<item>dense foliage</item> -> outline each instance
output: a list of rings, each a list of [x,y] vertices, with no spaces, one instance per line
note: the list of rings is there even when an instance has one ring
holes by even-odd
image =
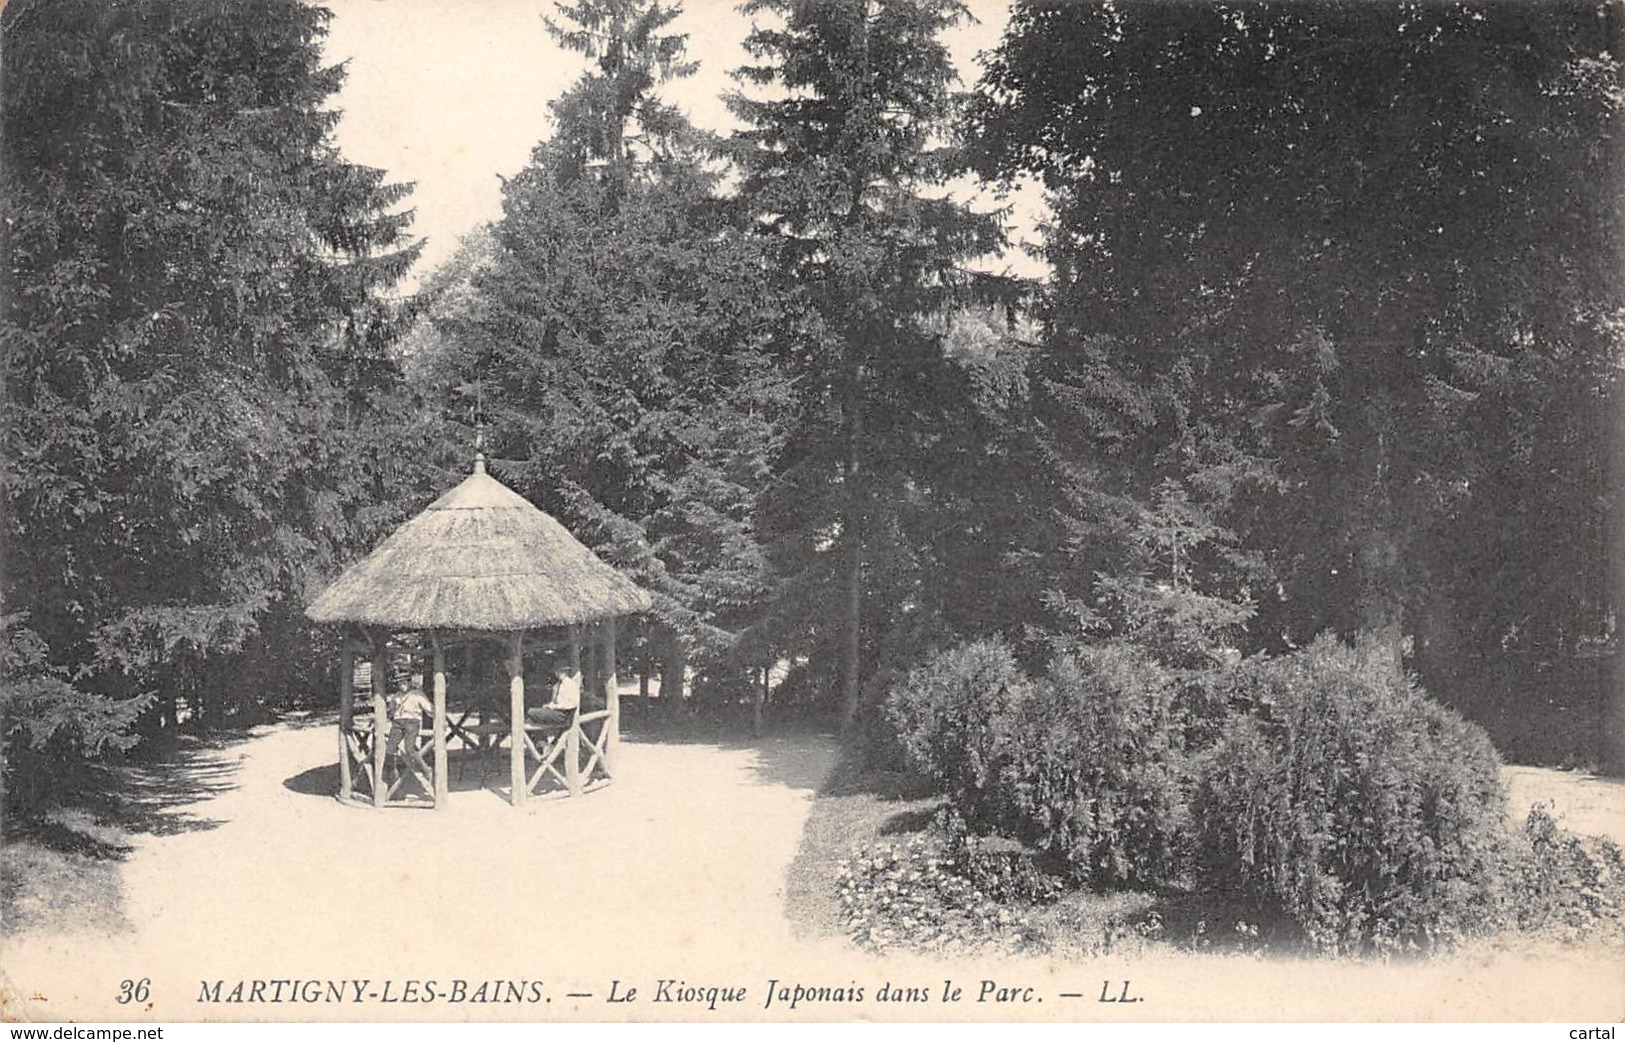
[[[1578,835],[1560,827],[1548,806],[1536,805],[1528,815],[1515,852],[1514,868],[1505,883],[1509,920],[1521,929],[1568,941],[1592,938],[1601,933],[1610,933],[1617,939],[1625,930],[1625,855],[1616,843],[1606,838]]]
[[[557,129],[504,189],[504,216],[487,235],[472,239],[430,314],[433,330],[413,362],[469,418],[483,421],[494,472],[555,516],[655,595],[650,627],[631,633],[630,659],[645,673],[663,667],[663,694],[679,704],[689,663],[718,679],[773,662],[766,649],[740,646],[739,631],[772,595],[772,577],[757,532],[757,500],[777,451],[789,397],[787,381],[764,351],[765,332],[777,314],[758,248],[730,223],[717,195],[721,182],[712,142],[658,96],[665,82],[691,74],[681,36],[666,29],[678,9],[650,0],[595,0],[562,8],[551,29],[562,45],[594,57],[596,63],[552,107]]]
[[[1051,870],[1073,881],[1098,885],[1158,885],[1179,879],[1186,831],[1187,763],[1177,686],[1170,674],[1137,649],[1126,646],[1082,648],[1055,657],[1044,677],[1028,679],[1007,647],[996,641],[979,641],[944,652],[907,674],[892,690],[886,708],[913,766],[944,787],[951,807],[975,835],[1004,835],[1037,850]]]
[[[1284,918],[1318,948],[1334,951],[1397,950],[1445,945],[1498,924],[1500,889],[1508,871],[1510,836],[1498,757],[1482,731],[1430,700],[1408,680],[1395,678],[1382,661],[1324,638],[1300,653],[1242,666],[1235,681],[1254,711],[1236,715],[1205,759],[1191,809],[1196,829],[1198,886],[1243,900],[1271,920]]]
[[[887,715],[911,764],[941,787],[956,806],[980,807],[993,801],[999,777],[1003,747],[1008,739],[999,730],[1026,695],[1030,682],[1008,646],[999,640],[984,640],[958,646],[935,655],[928,662],[908,672],[891,691],[886,704]],[[986,815],[972,811],[977,820]]]
[[[3,691],[7,747],[32,749],[59,766],[110,741],[121,745],[144,701],[163,693],[145,726],[173,724],[179,695],[197,717],[219,722],[236,704],[299,691],[310,655],[300,613],[307,584],[377,533],[402,497],[425,477],[411,459],[417,434],[387,349],[399,326],[399,308],[384,295],[416,255],[406,240],[405,188],[342,159],[328,138],[338,114],[326,106],[342,75],[319,61],[326,13],[291,0],[106,4],[76,0],[20,0],[5,7],[3,200],[6,262],[0,294],[6,397],[3,462],[7,683]],[[236,683],[249,662],[258,691]]]
[[[1082,650],[1055,658],[1014,721],[1006,783],[1015,798],[1017,835],[1061,860],[1073,880],[1101,885],[1160,885],[1180,877],[1186,821],[1187,766],[1177,689],[1152,660],[1128,647]]]
[[[1045,852],[1075,880],[1176,884],[1190,870],[1197,888],[1242,899],[1261,919],[1324,949],[1385,951],[1442,945],[1506,923],[1614,921],[1608,849],[1532,825],[1523,840],[1505,830],[1498,760],[1484,735],[1426,697],[1401,670],[1407,657],[1441,688],[1471,698],[1462,679],[1512,651],[1536,662],[1570,658],[1614,637],[1620,526],[1616,449],[1621,442],[1622,217],[1620,116],[1625,107],[1618,5],[1125,5],[1019,3],[964,121],[984,176],[1040,178],[1054,211],[1042,241],[1054,278],[1036,297],[1043,332],[1027,365],[1017,441],[1058,525],[1024,531],[1026,555],[1048,569],[1047,615],[1024,611],[1005,630],[1027,638],[1020,657],[991,643],[953,648],[891,688],[890,717],[913,764],[938,781],[972,832],[1004,834]],[[1324,637],[1304,651],[1229,668],[1245,651],[1290,652],[1327,630],[1358,641],[1359,652]],[[1047,677],[1029,673],[1042,645],[1058,649]]]
[[[939,946],[981,901],[997,901],[1017,918],[1056,898],[1063,882],[1075,887],[1195,895],[1234,918],[1241,942],[1348,954],[1435,950],[1510,928],[1569,940],[1619,934],[1625,903],[1618,846],[1565,832],[1539,807],[1520,834],[1508,822],[1499,759],[1482,731],[1432,700],[1409,679],[1395,677],[1383,656],[1323,637],[1302,651],[1218,670],[1200,690],[1223,692],[1213,727],[1188,727],[1190,717],[1215,713],[1180,676],[1129,645],[1101,646],[1058,654],[1043,677],[1028,677],[1001,643],[983,640],[951,649],[911,672],[893,688],[886,706],[911,764],[945,792],[946,807],[919,843],[862,853],[843,879],[843,899],[865,943],[908,936],[914,948]],[[931,919],[916,906],[941,897],[951,910]],[[1199,947],[1208,942],[1199,929],[1187,941]]]
[[[1616,4],[1064,4],[1018,3],[969,117],[985,174],[1039,176],[1055,210],[1042,247],[1055,275],[1041,302],[1048,333],[1035,375],[1046,431],[1091,487],[1148,501],[1160,481],[1172,476],[1269,567],[1250,581],[1255,647],[1299,645],[1325,628],[1369,637],[1397,662],[1404,636],[1413,636],[1419,663],[1438,672],[1462,656],[1508,647],[1553,656],[1606,633],[1617,604],[1606,564],[1621,557],[1618,481],[1611,447],[1620,443],[1622,207],[1620,6]],[[1067,588],[1088,589],[1089,570]]]

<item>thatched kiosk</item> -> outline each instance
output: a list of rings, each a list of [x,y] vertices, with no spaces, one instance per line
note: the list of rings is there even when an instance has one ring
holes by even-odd
[[[405,804],[414,775],[403,762],[392,785],[386,777],[386,689],[392,655],[432,662],[433,724],[421,751],[432,751],[432,778],[414,777],[437,809],[447,805],[449,745],[459,742],[467,756],[487,760],[507,743],[512,803],[517,806],[553,781],[573,796],[613,773],[619,736],[615,641],[617,617],[649,609],[650,596],[572,537],[562,525],[486,473],[483,454],[476,457],[473,473],[346,571],[311,604],[306,613],[314,622],[346,625],[339,682],[340,799],[364,798],[376,807]],[[542,727],[527,721],[523,664],[527,650],[564,654],[583,674],[583,696],[600,695],[603,708],[571,713],[565,723]],[[472,689],[475,644],[499,647],[509,690],[506,708],[489,700],[469,701],[456,720],[447,717],[447,653],[461,649],[469,666],[463,677]],[[355,655],[370,655],[372,712],[366,719],[353,712]]]

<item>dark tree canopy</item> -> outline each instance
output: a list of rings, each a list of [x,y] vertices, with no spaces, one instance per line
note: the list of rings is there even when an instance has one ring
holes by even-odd
[[[1620,438],[1621,196],[1621,8],[1616,4],[1026,4],[1017,7],[974,112],[984,173],[1040,175],[1056,208],[1045,251],[1054,268],[1044,388],[1079,460],[1113,461],[1144,490],[1168,475],[1189,481],[1270,562],[1276,582],[1256,589],[1266,641],[1302,641],[1327,625],[1396,644],[1401,631],[1446,650],[1541,645],[1553,651],[1599,631],[1615,609],[1606,562],[1620,556],[1618,482],[1610,479],[1610,449]]]
[[[339,555],[377,531],[367,513],[374,484],[404,456],[375,436],[378,426],[399,419],[398,370],[388,355],[401,309],[384,294],[416,256],[406,237],[405,188],[341,158],[328,137],[338,114],[325,106],[342,73],[320,62],[327,12],[290,0],[128,3],[18,0],[0,15],[5,44],[3,205],[5,215],[3,476],[8,634],[32,651],[32,673],[70,679],[89,713],[101,698],[126,699],[131,710],[160,683],[191,698],[222,692],[202,674],[235,655],[274,642],[276,661],[296,650],[303,593]],[[12,688],[11,726],[32,712]],[[73,713],[63,713],[55,730],[74,731]]]
[[[493,469],[655,594],[631,657],[679,693],[691,667],[717,690],[794,662],[809,699],[855,725],[888,683],[932,646],[1000,631],[1030,654],[1045,640],[1126,640],[1171,669],[1199,672],[1238,649],[1290,648],[1329,628],[1421,665],[1502,649],[1567,655],[1614,630],[1619,592],[1625,238],[1618,3],[1018,3],[976,95],[960,94],[943,35],[968,15],[955,0],[754,0],[729,139],[698,130],[665,94],[695,68],[665,0],[584,0],[558,4],[547,31],[587,69],[550,107],[557,128],[504,187],[503,211],[409,302],[393,290],[414,259],[406,187],[343,159],[331,141],[342,70],[320,60],[328,13],[301,0],[17,0],[4,7],[3,284],[4,728],[8,752],[51,764],[175,721],[174,695],[216,718],[310,645],[299,611],[308,590],[445,481],[446,426],[466,453],[480,425]],[[999,215],[974,212],[951,189],[972,168],[990,182],[1036,175],[1054,207],[1042,244],[1053,278],[1037,288],[976,269],[1005,245]]]

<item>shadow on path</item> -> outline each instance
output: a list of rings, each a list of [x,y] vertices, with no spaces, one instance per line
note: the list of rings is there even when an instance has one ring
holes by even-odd
[[[673,745],[706,746],[722,751],[749,751],[756,754],[752,769],[760,782],[800,789],[821,789],[828,781],[839,754],[839,739],[828,730],[814,726],[785,724],[771,728],[763,736],[752,736],[747,722],[737,719],[690,716],[672,720],[651,715],[623,726],[623,740],[629,745]]]
[[[151,762],[122,767],[125,796],[116,824],[130,832],[164,836],[219,827],[225,820],[200,816],[187,808],[237,787],[236,776],[240,768],[240,759],[230,751],[255,737],[247,733],[198,737],[182,736],[171,750]]]
[[[508,751],[504,748],[496,755],[473,756],[462,750],[455,750],[450,757],[448,792],[453,795],[484,790],[505,792],[510,781]],[[339,794],[341,779],[335,751],[333,761],[308,768],[283,780],[283,788],[296,794],[331,800]],[[412,794],[423,794],[423,788],[414,781],[408,784],[405,791]],[[392,760],[386,776],[393,783],[396,777],[396,762]],[[364,794],[367,790],[363,780],[356,784],[356,790]],[[535,761],[529,761],[533,770]]]
[[[748,714],[742,708],[710,712],[686,712],[673,716],[656,703],[646,705],[622,696],[622,739],[630,745],[674,745],[707,746],[726,751],[751,751],[757,755],[753,770],[763,783],[802,789],[821,789],[828,780],[841,748],[838,737],[827,727],[811,721],[788,719],[770,721],[763,734],[753,735]]]
[[[331,799],[339,790],[340,778],[338,765],[334,762],[309,768],[283,780],[283,788],[300,795],[315,796]]]
[[[754,751],[757,757],[752,769],[762,782],[798,789],[820,790],[828,783],[839,756],[839,743],[833,736],[809,733],[789,736],[768,736],[757,740],[723,744],[723,748],[746,748]]]

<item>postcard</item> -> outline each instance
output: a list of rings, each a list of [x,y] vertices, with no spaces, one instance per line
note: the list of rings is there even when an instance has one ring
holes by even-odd
[[[276,0],[229,4],[12,0],[6,7],[8,467],[5,916],[0,928],[0,1016],[11,1022],[766,1023],[1568,1022],[1625,1021],[1616,461],[1618,208],[1571,187],[1617,178],[1620,125],[1619,4],[1558,4],[1539,36],[1513,5],[1042,3],[414,0]]]

